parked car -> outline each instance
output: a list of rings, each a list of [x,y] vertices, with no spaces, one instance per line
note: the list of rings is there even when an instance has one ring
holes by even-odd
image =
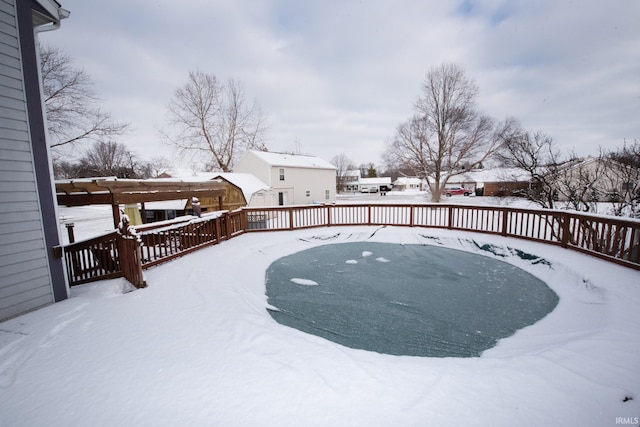
[[[461,195],[468,196],[472,194],[473,190],[460,187],[454,187],[450,188],[445,188],[444,193],[447,197],[451,197],[453,195]]]
[[[377,186],[372,186],[374,187],[362,187],[360,191],[362,193],[377,193],[379,190]]]

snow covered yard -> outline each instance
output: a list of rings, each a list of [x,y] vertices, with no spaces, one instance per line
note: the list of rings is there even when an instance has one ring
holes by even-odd
[[[73,288],[71,299],[0,324],[0,425],[132,425],[141,426],[176,425],[273,426],[414,425],[616,425],[616,420],[640,417],[640,273],[556,247],[495,236],[401,227],[337,227],[284,232],[247,234],[146,271],[149,288],[132,291],[123,279],[104,281]],[[385,355],[346,347],[278,324],[267,312],[264,278],[269,265],[282,256],[323,244],[368,241],[413,244],[434,244],[495,256],[472,242],[491,244],[501,259],[520,267],[545,281],[561,298],[556,309],[539,322],[518,332],[476,358],[431,358]],[[510,247],[544,257],[551,265],[523,260]]]

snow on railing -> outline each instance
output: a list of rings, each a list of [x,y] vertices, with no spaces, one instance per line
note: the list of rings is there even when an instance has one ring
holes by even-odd
[[[365,225],[391,225],[471,231],[519,238],[558,245],[640,270],[640,221],[607,216],[590,215],[569,211],[520,209],[503,207],[430,204],[409,205],[389,204],[353,205],[327,204],[263,208],[242,208],[248,223],[246,231],[273,231],[328,226]]]
[[[70,286],[111,277],[121,277],[129,262],[139,262],[144,269],[247,232],[266,231],[279,231],[331,226],[370,225],[387,225],[445,229],[478,232],[519,238],[561,246],[640,270],[640,221],[584,214],[568,211],[519,209],[503,207],[432,204],[400,205],[373,204],[369,205],[316,204],[312,205],[253,208],[242,208],[233,212],[223,211],[201,218],[182,218],[177,221],[139,227],[135,230],[142,243],[140,261],[123,258],[117,232],[65,246],[64,251]]]

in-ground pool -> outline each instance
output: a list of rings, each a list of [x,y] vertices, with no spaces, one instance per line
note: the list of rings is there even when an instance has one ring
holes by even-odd
[[[277,322],[330,340],[348,347],[395,355],[438,357],[475,357],[518,330],[539,321],[556,307],[559,297],[543,282],[524,270],[494,258],[453,249],[426,245],[358,242],[323,245],[286,256],[272,263],[266,274],[266,289],[271,315]]]

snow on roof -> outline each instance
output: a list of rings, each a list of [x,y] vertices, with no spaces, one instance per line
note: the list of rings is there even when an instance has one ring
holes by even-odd
[[[179,199],[177,200],[156,201],[152,202],[145,202],[145,210],[184,210],[187,204],[188,199]]]
[[[420,184],[422,181],[422,179],[415,177],[398,177],[395,182],[406,185],[409,184]]]
[[[490,169],[484,169],[474,170],[450,177],[449,183],[459,182],[474,182],[478,183],[495,182],[503,182],[528,181],[530,178],[527,172],[518,168],[494,168]]]
[[[359,183],[362,184],[380,184],[382,185],[391,184],[391,178],[389,177],[375,177],[373,178],[360,178]]]
[[[313,156],[268,152],[253,150],[248,151],[266,163],[272,166],[297,167],[304,168],[329,169],[334,170],[337,168],[330,163],[318,157]]]
[[[170,172],[171,178],[158,178],[154,179],[159,181],[166,180],[174,180],[179,179],[188,182],[202,182],[212,180],[220,174],[220,172],[212,172],[194,171],[190,169],[176,169]]]
[[[240,188],[242,191],[246,201],[249,203],[252,195],[257,192],[263,190],[267,190],[271,189],[268,185],[252,174],[248,173],[235,173],[209,172],[193,171],[189,169],[178,169],[172,172],[173,179],[181,179],[188,182],[201,182],[213,180],[219,177],[224,179]]]
[[[253,194],[262,190],[270,190],[269,186],[251,173],[216,173],[213,179],[220,177],[240,188],[244,195],[246,202],[249,203]]]

